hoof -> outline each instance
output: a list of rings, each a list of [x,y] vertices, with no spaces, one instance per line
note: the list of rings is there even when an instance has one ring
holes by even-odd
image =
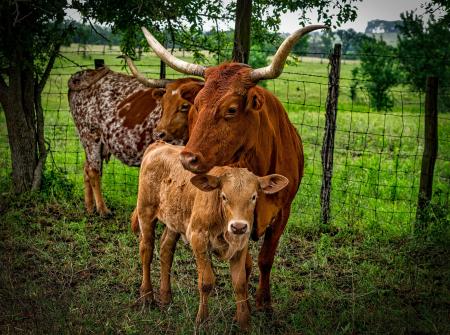
[[[266,312],[264,313],[269,314],[273,313],[273,310],[271,304],[271,300],[270,293],[265,293],[262,291],[257,290],[256,295],[256,310],[259,312]]]
[[[92,215],[94,212],[94,207],[92,206],[85,205],[85,209],[88,215]]]
[[[256,311],[264,313],[268,315],[272,315],[273,313],[273,309],[270,301],[262,302],[258,302],[257,300],[256,307]]]
[[[155,304],[153,293],[152,291],[145,291],[141,289],[140,288],[140,293],[139,297],[136,302],[141,305],[146,306],[150,306]]]
[[[99,215],[103,218],[107,218],[112,216],[112,212],[107,208],[103,208],[105,209],[99,209],[98,211]]]
[[[242,315],[239,319],[236,314],[233,318],[233,321],[237,324],[242,331],[247,332],[250,330],[250,315]]]
[[[204,311],[199,310],[197,314],[196,320],[195,322],[197,327],[201,326],[207,323],[209,316],[207,310],[206,312]]]
[[[166,306],[170,304],[172,300],[172,296],[171,292],[164,291],[160,291],[160,303],[161,307],[162,307]]]

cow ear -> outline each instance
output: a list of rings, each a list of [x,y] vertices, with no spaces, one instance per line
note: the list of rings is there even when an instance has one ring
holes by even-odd
[[[214,190],[220,187],[220,178],[218,177],[205,174],[201,174],[203,175],[197,175],[191,178],[191,183],[196,187],[201,190],[206,192]]]
[[[289,180],[285,177],[281,175],[277,174],[273,174],[262,177],[258,177],[258,180],[261,188],[264,193],[269,194],[273,194],[278,192],[287,186],[289,182]]]
[[[156,88],[152,90],[152,97],[156,100],[160,100],[163,96],[165,94],[166,90],[162,88]]]
[[[194,100],[199,91],[203,88],[204,84],[203,82],[191,82],[193,83],[188,83],[181,86],[180,87],[180,94],[182,98],[188,101],[192,104],[194,103]]]
[[[254,88],[249,89],[247,96],[247,104],[246,109],[249,110],[253,110],[257,111],[261,109],[263,105],[265,100],[263,95],[261,93],[257,87],[252,87]]]

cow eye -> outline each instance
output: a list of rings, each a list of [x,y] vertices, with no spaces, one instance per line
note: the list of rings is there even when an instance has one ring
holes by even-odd
[[[226,202],[228,200],[224,193],[221,193],[221,197],[224,202]]]
[[[190,104],[186,103],[183,103],[181,106],[180,111],[183,112],[188,112],[190,107]]]
[[[226,113],[225,118],[230,118],[234,117],[237,113],[237,108],[235,107],[229,107]]]
[[[253,195],[251,200],[253,201],[251,202],[255,202],[256,201],[257,195],[255,194]]]

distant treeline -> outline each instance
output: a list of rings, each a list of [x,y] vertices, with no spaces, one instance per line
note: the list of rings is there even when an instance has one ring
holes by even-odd
[[[74,22],[68,22],[65,24],[71,24],[75,30],[74,34],[72,34],[69,40],[70,43],[86,44],[101,45],[120,45],[122,40],[122,35],[118,34],[112,33],[111,29],[107,27],[103,27],[96,25],[88,25],[81,23],[73,21]]]
[[[356,54],[360,43],[367,35],[363,33],[359,33],[351,29],[345,30],[329,31],[325,33],[313,33],[307,36],[292,49],[293,54],[300,55],[308,54],[313,55],[328,54],[332,48],[334,43],[339,42],[343,45],[343,52],[347,57],[352,58],[352,54]],[[113,33],[109,27],[103,27],[96,25],[90,25],[77,22],[70,22],[74,28],[74,33],[69,40],[69,43],[103,45],[120,45],[122,41],[122,33]],[[369,22],[367,30],[371,32],[378,31],[385,29],[388,32],[395,32],[394,26],[399,23],[398,21],[388,22],[390,21],[375,20]],[[254,52],[272,53],[275,52],[277,44],[288,35],[286,34],[280,34],[279,39],[281,40],[273,43],[256,43],[251,47]],[[233,31],[221,31],[221,49],[232,48],[233,35]],[[210,40],[215,38],[217,34],[215,31],[205,32],[205,41]],[[185,46],[182,41],[175,41],[175,49],[189,49],[189,46]],[[205,43],[205,48],[209,49],[207,43]]]

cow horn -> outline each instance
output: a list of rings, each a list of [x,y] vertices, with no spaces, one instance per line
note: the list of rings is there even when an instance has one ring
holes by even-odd
[[[285,62],[291,50],[301,37],[308,33],[318,29],[327,29],[330,27],[323,25],[309,25],[311,26],[304,27],[296,31],[286,38],[280,46],[277,51],[272,60],[271,64],[263,68],[256,69],[252,71],[251,76],[251,80],[254,82],[264,79],[272,79],[276,78],[281,75]]]
[[[125,55],[124,57],[134,77],[140,82],[146,86],[154,88],[166,87],[165,86],[170,83],[174,81],[172,80],[160,79],[149,79],[145,77],[142,73],[140,73],[131,59],[131,58]]]
[[[204,77],[204,72],[206,68],[203,66],[187,62],[177,58],[164,48],[145,27],[141,27],[146,39],[150,46],[162,61],[166,63],[171,68],[179,72],[189,75]]]

